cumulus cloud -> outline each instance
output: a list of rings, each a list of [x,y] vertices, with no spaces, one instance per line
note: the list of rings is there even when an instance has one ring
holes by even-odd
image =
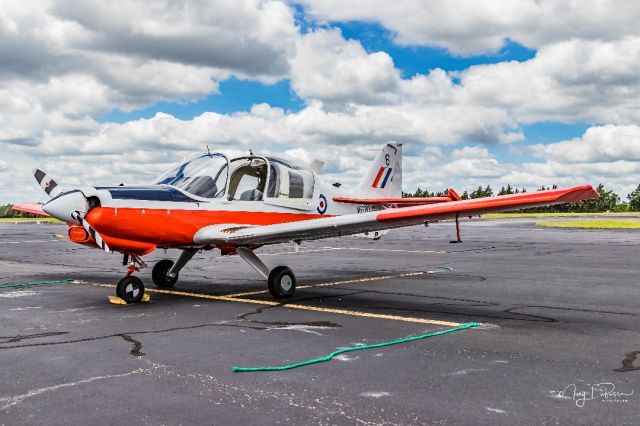
[[[640,126],[636,125],[620,126],[607,125],[588,128],[582,137],[545,145],[539,144],[531,147],[532,152],[553,161],[567,163],[597,163],[623,161],[630,162],[640,162]],[[612,170],[620,171],[616,165]]]
[[[319,30],[307,34],[298,41],[296,53],[292,60],[292,86],[298,95],[306,99],[317,99],[330,103],[349,103],[366,104],[395,103],[398,99],[398,88],[400,77],[390,56],[384,52],[367,53],[359,42],[344,40],[339,30]]]
[[[98,51],[153,60],[187,64],[231,71],[238,74],[269,79],[278,78],[288,73],[288,59],[297,31],[290,11],[282,2],[254,0],[230,1],[221,0],[209,1],[175,2],[171,1],[117,0],[109,2],[74,0],[55,2],[50,9],[54,18],[75,23],[86,31],[83,35],[72,40],[72,46],[80,50]],[[126,13],[114,13],[114,11],[126,11]]]
[[[122,0],[112,2],[39,0],[31,2],[1,2],[0,7],[0,85],[2,113],[0,117],[0,141],[22,144],[36,144],[47,132],[90,131],[96,129],[92,119],[115,108],[129,110],[153,104],[162,100],[181,101],[201,98],[217,91],[219,81],[230,76],[273,82],[289,75],[289,58],[294,50],[298,32],[290,9],[280,1],[260,0],[190,2]]]
[[[453,74],[437,68],[404,79],[387,52],[367,51],[357,40],[348,40],[329,25],[304,32],[296,25],[292,9],[279,0],[205,1],[169,1],[118,0],[113,2],[40,0],[36,2],[0,2],[0,100],[0,145],[2,150],[0,198],[16,200],[15,184],[31,188],[29,170],[38,164],[71,185],[149,182],[171,164],[207,146],[232,152],[263,151],[285,154],[308,161],[319,155],[327,162],[325,170],[344,183],[356,183],[377,146],[392,139],[405,143],[405,186],[438,189],[453,185],[467,190],[482,184],[532,186],[602,181],[623,190],[640,178],[637,123],[640,119],[640,36],[636,23],[638,8],[631,3],[614,8],[606,2],[515,1],[511,2],[419,2],[400,0],[393,3],[308,1],[308,11],[322,20],[374,20],[395,31],[396,43],[440,45],[462,55],[499,49],[506,37],[539,49],[529,61],[478,65]],[[263,103],[233,114],[208,112],[184,121],[165,113],[119,124],[97,122],[97,117],[115,108],[127,111],[164,101],[179,102],[195,100],[218,92],[218,83],[232,76],[269,83],[288,78],[294,91],[306,104],[298,111],[288,111]],[[521,126],[542,121],[594,123],[581,138],[531,148],[541,160],[512,164],[491,154],[496,143],[516,143],[525,139]]]
[[[474,103],[508,109],[519,122],[529,123],[548,120],[567,122],[585,121],[624,124],[640,120],[640,76],[636,71],[640,66],[640,37],[629,37],[615,42],[571,40],[547,46],[538,51],[534,58],[524,62],[515,61],[475,66],[461,73],[460,77],[461,85],[473,99]]]
[[[508,38],[529,47],[536,48],[570,39],[601,40],[607,41],[632,35],[640,36],[640,27],[636,24],[640,18],[640,5],[636,2],[623,2],[612,0],[486,0],[480,2],[473,0],[398,0],[391,2],[383,0],[296,0],[292,3],[304,4],[310,13],[318,19],[330,21],[375,21],[394,32],[396,42],[400,44],[441,46],[456,54],[467,55],[494,52],[500,49]]]

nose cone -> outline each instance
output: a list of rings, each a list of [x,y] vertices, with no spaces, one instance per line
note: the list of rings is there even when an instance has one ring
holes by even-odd
[[[77,223],[71,216],[74,211],[78,211],[82,213],[88,211],[88,203],[83,194],[79,191],[72,191],[70,192],[64,193],[46,203],[42,208],[47,213],[53,217],[68,223]]]

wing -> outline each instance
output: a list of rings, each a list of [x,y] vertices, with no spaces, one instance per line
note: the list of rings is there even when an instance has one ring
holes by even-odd
[[[24,212],[38,215],[47,217],[51,216],[42,210],[42,204],[38,203],[22,203],[20,204],[16,204],[12,206],[12,210]]]
[[[594,199],[599,196],[591,186],[578,186],[578,187],[474,199],[412,207],[404,207],[358,214],[347,215],[262,226],[216,225],[202,228],[194,235],[194,243],[199,244],[262,245],[297,240],[312,240],[415,225],[427,222],[454,218],[460,216],[470,216],[493,212],[498,212]]]

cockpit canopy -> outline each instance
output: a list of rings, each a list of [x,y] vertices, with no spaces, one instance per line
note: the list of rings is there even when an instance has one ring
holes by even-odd
[[[312,171],[300,167],[285,160],[271,157],[267,157],[270,169],[270,177],[267,196],[271,198],[301,198],[308,199],[313,196],[314,186],[314,176]]]
[[[188,160],[172,169],[153,182],[159,185],[171,185],[195,196],[206,199],[219,198],[226,196],[229,200],[252,201],[260,201],[285,202],[289,199],[302,201],[311,199],[314,191],[314,175],[312,171],[300,167],[286,160],[273,157],[241,157],[228,161],[227,157],[221,154],[213,154],[207,153]]]
[[[155,181],[154,184],[159,184],[170,185],[181,189],[190,194],[203,198],[219,198],[224,196],[226,188],[228,171],[228,162],[226,156],[219,154],[202,154],[185,162],[170,170]]]
[[[242,157],[231,160],[231,174],[228,194],[228,198],[246,201],[259,201],[265,199],[309,199],[313,196],[314,186],[314,177],[312,172],[282,159],[271,157]]]

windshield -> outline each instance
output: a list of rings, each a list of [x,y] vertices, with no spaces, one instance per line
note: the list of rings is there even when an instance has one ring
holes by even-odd
[[[223,196],[226,188],[228,170],[227,159],[223,155],[217,154],[204,154],[187,161],[172,169],[157,179],[154,183],[174,186],[180,188],[189,193],[202,198],[218,198]]]

